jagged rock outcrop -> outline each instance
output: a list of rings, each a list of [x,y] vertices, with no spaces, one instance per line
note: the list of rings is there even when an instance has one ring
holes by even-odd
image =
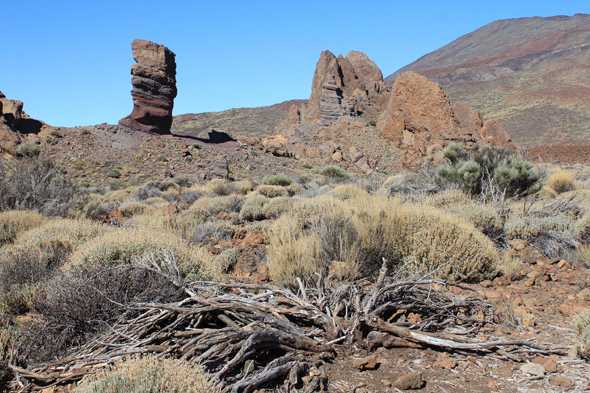
[[[21,123],[23,103],[20,101],[6,99],[5,95],[0,91],[0,149],[10,154],[15,155],[17,146],[21,141],[21,135],[16,131],[15,127]]]
[[[150,41],[135,39],[132,44],[133,56],[137,63],[131,67],[133,89],[131,93],[133,97],[133,110],[130,115],[119,121],[121,125],[142,131],[169,135],[172,123],[173,101],[177,94],[176,81],[176,71],[175,54],[165,46]]]
[[[411,166],[418,165],[425,160],[442,158],[440,151],[450,143],[455,142],[462,143],[469,149],[481,143],[487,143],[514,150],[515,146],[508,135],[497,122],[490,124],[484,124],[482,115],[474,109],[462,104],[452,106],[448,97],[439,85],[433,82],[429,82],[425,77],[410,71],[400,75],[396,80],[392,87],[390,98],[386,111],[381,114],[377,127],[383,137],[391,142],[404,153],[404,164]]]
[[[344,57],[340,54],[337,58],[329,51],[323,51],[316,66],[312,84],[312,92],[308,104],[300,109],[302,121],[310,124],[317,123],[327,126],[341,119],[351,120],[361,115],[374,116],[386,106],[388,95],[388,89],[383,80],[383,76],[380,70],[364,53],[352,51]]]

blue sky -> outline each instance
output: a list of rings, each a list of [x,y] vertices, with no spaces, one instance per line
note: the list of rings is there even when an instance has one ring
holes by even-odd
[[[590,13],[590,1],[580,1],[476,1],[296,1],[163,1],[87,0],[65,1],[0,0],[0,12],[3,30],[0,63],[0,89],[8,98],[23,100],[26,113],[55,126],[91,125],[106,122],[113,124],[131,112],[132,104],[129,67],[134,63],[131,52],[131,41],[136,38],[147,39],[167,46],[176,53],[178,95],[175,101],[174,114],[218,111],[231,108],[269,105],[291,99],[308,98],[315,65],[322,50],[345,54],[351,50],[364,51],[388,75],[407,64],[463,35],[498,19]]]

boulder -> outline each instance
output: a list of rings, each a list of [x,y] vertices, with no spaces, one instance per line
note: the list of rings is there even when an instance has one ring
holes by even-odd
[[[137,130],[159,134],[170,134],[172,119],[173,101],[177,94],[176,81],[176,71],[175,54],[165,46],[149,41],[135,39],[132,44],[133,57],[137,63],[131,67],[132,81],[133,110],[130,115],[119,121],[121,125]]]

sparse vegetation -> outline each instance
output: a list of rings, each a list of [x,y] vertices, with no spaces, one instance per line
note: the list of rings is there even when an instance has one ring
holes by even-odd
[[[576,187],[574,182],[575,172],[573,171],[566,171],[558,169],[551,173],[547,181],[547,186],[554,190],[557,194],[561,194],[567,192],[575,190]]]
[[[351,179],[352,175],[347,171],[339,167],[332,165],[314,169],[311,173],[323,176],[331,180],[331,181],[340,182],[346,181]]]
[[[26,142],[19,145],[16,150],[17,155],[21,157],[35,157],[39,155],[41,148],[42,147],[38,144],[33,142]]]
[[[273,186],[288,186],[293,182],[290,178],[283,174],[278,174],[276,175],[269,175],[262,177],[262,184]]]
[[[110,178],[114,178],[116,179],[120,178],[121,174],[119,170],[115,169],[110,169],[112,170],[107,171],[106,176]]]

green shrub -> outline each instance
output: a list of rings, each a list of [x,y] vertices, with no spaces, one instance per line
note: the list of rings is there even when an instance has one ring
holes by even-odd
[[[299,176],[299,183],[305,185],[312,181],[312,178],[309,176],[304,174],[304,175]]]
[[[121,174],[119,170],[115,169],[110,169],[106,174],[106,176],[110,178],[114,178],[116,179],[120,178]]]
[[[50,131],[49,135],[50,135],[56,138],[61,138],[61,136],[58,130],[54,129]]]
[[[223,251],[217,255],[216,259],[217,263],[221,268],[224,273],[226,273],[235,265],[237,261],[238,249],[236,248],[231,248]]]
[[[283,174],[278,174],[276,175],[267,175],[262,177],[262,184],[274,186],[288,186],[292,183],[292,179]]]
[[[456,144],[451,144],[443,152],[445,157],[449,159],[449,164],[437,168],[435,178],[438,184],[450,183],[459,185],[463,190],[474,195],[481,194],[490,183],[501,192],[506,191],[506,196],[523,196],[537,192],[542,186],[539,173],[530,162],[526,161],[520,156],[514,155],[505,150],[483,145],[474,151],[464,151],[462,145]]]
[[[262,184],[256,188],[256,191],[260,194],[265,196],[269,198],[273,198],[281,196],[287,196],[289,193],[286,187],[274,185],[268,185]]]
[[[317,168],[312,171],[313,174],[317,174],[328,178],[332,180],[337,182],[349,180],[353,177],[348,171],[333,165],[329,165],[321,168]]]
[[[377,120],[370,120],[367,124],[367,126],[374,127],[377,125]]]
[[[91,135],[91,132],[87,129],[81,129],[79,132],[79,134],[80,136]]]
[[[26,157],[34,157],[39,155],[41,147],[37,144],[33,142],[26,142],[19,145],[18,145],[16,150],[17,156]]]

